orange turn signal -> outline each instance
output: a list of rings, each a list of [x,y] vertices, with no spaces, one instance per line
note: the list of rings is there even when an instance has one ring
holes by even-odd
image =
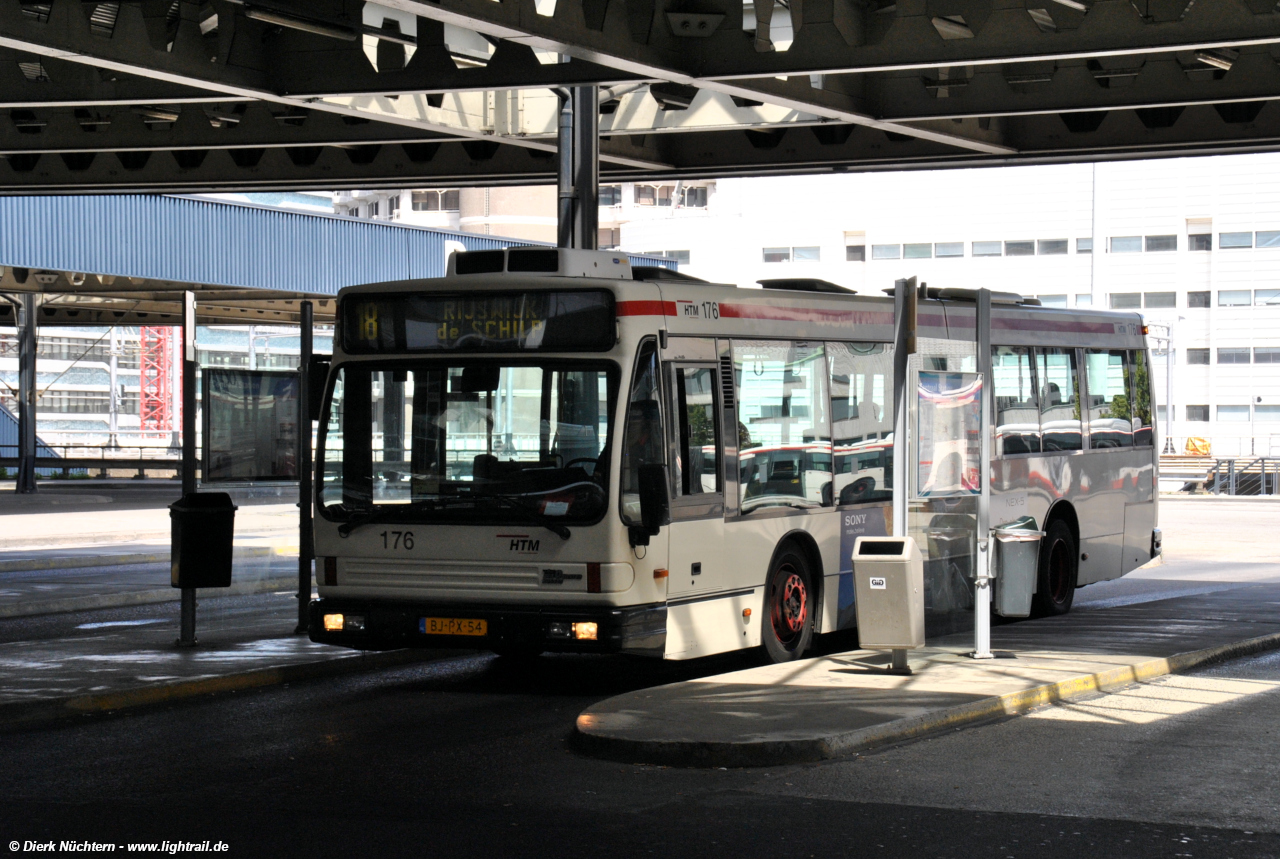
[[[751,617],[752,611],[749,607],[742,610],[742,615],[744,619]]]
[[[669,575],[669,571],[666,569],[659,568],[654,570],[653,575],[655,579],[667,578]]]

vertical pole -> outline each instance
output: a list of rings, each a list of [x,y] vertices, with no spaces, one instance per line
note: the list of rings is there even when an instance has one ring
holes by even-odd
[[[181,450],[182,493],[184,497],[196,493],[196,371],[197,367],[195,346],[196,332],[196,305],[194,292],[186,291],[184,295],[181,356],[182,378],[181,398],[182,403]],[[179,647],[190,647],[196,645],[196,590],[192,588],[181,588],[181,595]]]
[[[312,563],[314,554],[312,526],[312,430],[310,392],[310,366],[313,343],[313,304],[304,300],[300,304],[300,357],[299,370],[297,467],[299,479],[299,512],[298,621],[295,634],[308,633],[309,621],[309,608],[312,585]]]
[[[558,190],[557,213],[558,220],[557,239],[557,247],[568,248],[573,246],[573,235],[575,194],[573,185],[574,169],[573,146],[574,142],[573,125],[574,100],[570,91],[566,89],[556,89],[560,107],[558,117],[558,159],[557,182]]]
[[[599,133],[598,128],[599,113],[598,89],[594,84],[572,88],[573,118],[573,159],[575,202],[573,226],[573,247],[594,251],[598,246]]]
[[[916,278],[896,280],[894,290],[895,338],[893,392],[894,414],[893,453],[892,536],[907,536],[908,482],[908,465],[907,420],[908,408],[906,387],[909,355],[915,348],[914,338],[915,326]]]
[[[112,325],[110,329],[109,370],[109,382],[110,386],[109,401],[109,433],[108,448],[115,448],[119,447],[118,436],[118,417],[120,406],[120,398],[118,374],[119,339],[117,326]]]
[[[21,317],[19,331],[19,349],[18,450],[19,463],[15,490],[16,494],[36,493],[36,388],[37,295],[31,292],[21,295]]]
[[[991,294],[989,289],[979,289],[976,310],[977,364],[982,386],[980,431],[981,435],[980,468],[981,493],[978,498],[977,532],[978,568],[975,583],[975,645],[972,657],[976,659],[989,659],[993,657],[990,647],[990,620],[992,596],[992,556],[994,547],[990,537],[990,501],[992,390],[991,321]]]
[[[1174,370],[1175,353],[1173,343],[1173,323],[1170,323],[1167,331],[1166,348],[1166,442],[1164,449],[1167,453],[1173,454],[1177,452],[1173,444],[1172,424],[1173,416],[1173,382],[1172,377]]]

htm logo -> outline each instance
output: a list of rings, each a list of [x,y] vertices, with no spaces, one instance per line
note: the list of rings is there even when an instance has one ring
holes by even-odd
[[[509,539],[509,551],[514,552],[527,554],[538,553],[540,548],[540,540],[536,539],[531,539],[526,535],[496,535],[500,538],[505,539]]]

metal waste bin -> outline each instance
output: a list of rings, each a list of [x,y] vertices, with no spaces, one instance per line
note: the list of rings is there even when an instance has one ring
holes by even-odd
[[[171,585],[176,588],[230,587],[231,581],[235,506],[227,492],[206,493],[190,493],[170,505],[171,527]]]
[[[855,601],[859,642],[861,648],[882,649],[907,649],[923,647],[925,639],[923,558],[915,541],[912,537],[859,537],[855,542],[852,561],[855,584]]]
[[[996,546],[994,578],[995,582],[995,607],[998,614],[1005,617],[1027,617],[1030,613],[1032,599],[1037,583],[1040,541],[1046,532],[1039,530],[1033,518],[1025,516],[1012,522],[994,527],[992,531]]]

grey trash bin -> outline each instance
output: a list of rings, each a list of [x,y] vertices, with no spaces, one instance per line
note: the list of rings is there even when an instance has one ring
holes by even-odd
[[[212,493],[190,493],[170,505],[171,527],[171,585],[176,588],[230,587],[231,581],[235,506],[228,493],[216,492]]]
[[[991,529],[996,544],[995,563],[995,605],[997,613],[1005,617],[1027,617],[1030,613],[1032,597],[1036,589],[1040,541],[1045,532],[1039,530],[1033,518],[1026,516]]]

